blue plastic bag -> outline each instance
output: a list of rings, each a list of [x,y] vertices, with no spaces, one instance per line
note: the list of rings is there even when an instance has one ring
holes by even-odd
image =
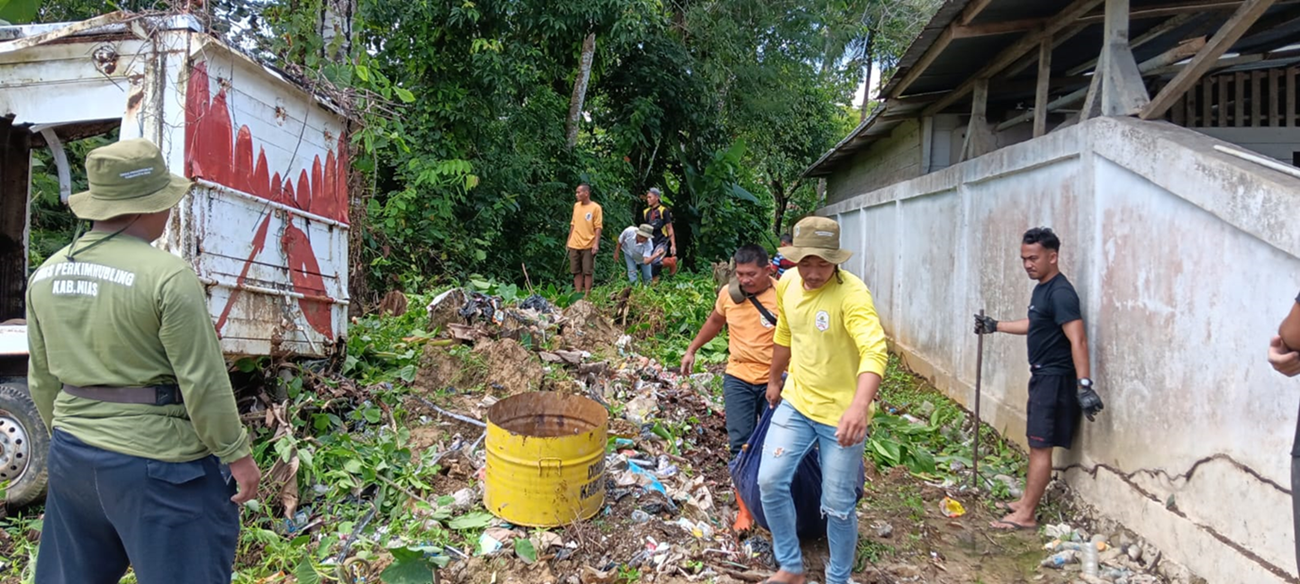
[[[826,520],[821,511],[822,478],[818,448],[814,446],[801,461],[792,480],[790,490],[796,513],[796,533],[802,539],[812,539],[824,536],[826,532]],[[744,450],[729,463],[729,472],[740,497],[754,518],[756,524],[770,531],[762,508],[758,477],[766,434],[775,408],[764,407],[762,415]],[[865,467],[860,463],[855,498],[860,501],[864,493]]]

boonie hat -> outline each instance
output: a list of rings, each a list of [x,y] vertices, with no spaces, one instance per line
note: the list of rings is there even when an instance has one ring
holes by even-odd
[[[637,229],[637,235],[641,237],[649,238],[653,238],[653,229],[651,225],[647,224],[641,224]]]
[[[70,195],[69,205],[76,216],[86,220],[104,220],[123,215],[155,213],[173,208],[189,190],[192,181],[170,173],[159,148],[147,139],[138,138],[122,141],[95,149],[88,153],[85,163],[89,185],[88,191]]]
[[[778,252],[796,263],[806,256],[816,256],[834,264],[842,264],[852,256],[852,251],[840,248],[840,225],[835,221],[826,217],[810,216],[798,222],[793,230],[793,241],[791,246],[779,247]]]

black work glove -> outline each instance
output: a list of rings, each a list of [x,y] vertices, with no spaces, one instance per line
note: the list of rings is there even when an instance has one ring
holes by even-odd
[[[1093,388],[1087,388],[1079,387],[1077,396],[1079,404],[1084,413],[1090,421],[1095,421],[1095,415],[1105,409],[1102,401]]]
[[[975,327],[974,332],[977,334],[991,334],[997,332],[997,327],[998,321],[988,316],[975,315]]]

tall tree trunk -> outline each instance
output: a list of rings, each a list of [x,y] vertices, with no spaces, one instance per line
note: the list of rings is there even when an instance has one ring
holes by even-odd
[[[567,147],[571,148],[576,144],[580,118],[593,62],[595,46],[595,33],[591,32],[586,37],[583,42],[578,74],[575,80],[569,113],[566,123],[566,139]]]
[[[769,185],[773,196],[775,209],[774,210],[773,233],[779,237],[782,232],[782,224],[788,200],[788,193],[784,190],[783,183],[778,179],[772,178]]]
[[[874,29],[868,32],[869,35],[864,48],[864,93],[860,116],[860,123],[866,119],[869,109],[873,62],[875,33]]]
[[[787,188],[780,178],[769,175],[769,187],[773,196],[775,205],[773,227],[773,233],[779,237],[783,231],[783,223],[787,206],[792,195],[798,190],[802,183],[802,179],[796,179],[794,183]]]
[[[343,62],[351,59],[354,36],[353,26],[357,9],[357,0],[325,0],[322,4],[322,8],[319,14],[318,24],[319,32],[322,38],[322,50],[320,57],[331,62]]]

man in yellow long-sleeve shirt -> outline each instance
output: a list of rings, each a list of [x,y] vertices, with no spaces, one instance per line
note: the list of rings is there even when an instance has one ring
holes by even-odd
[[[887,364],[885,337],[867,287],[859,278],[839,268],[853,253],[840,248],[840,227],[833,219],[809,216],[795,225],[792,246],[779,248],[782,254],[798,264],[777,283],[777,301],[780,313],[767,392],[768,401],[775,409],[765,443],[758,479],[763,510],[773,536],[774,555],[781,569],[768,581],[774,584],[801,584],[805,581],[790,485],[799,462],[815,443],[819,449],[822,475],[821,511],[826,515],[830,557],[825,576],[826,584],[848,583],[857,547],[856,485],[874,400]],[[782,384],[782,374],[789,368],[789,378]]]
[[[52,433],[48,458],[49,490],[35,576],[36,584],[117,583],[130,563],[140,584],[229,584],[239,530],[239,504],[256,496],[260,473],[254,462],[200,282],[184,260],[149,244],[163,233],[172,208],[190,189],[190,181],[169,173],[160,150],[144,138],[119,142],[89,152],[86,162],[90,191],[73,195],[68,203],[77,218],[94,221],[92,230],[52,256],[31,276],[28,289],[29,390],[43,420]]]

